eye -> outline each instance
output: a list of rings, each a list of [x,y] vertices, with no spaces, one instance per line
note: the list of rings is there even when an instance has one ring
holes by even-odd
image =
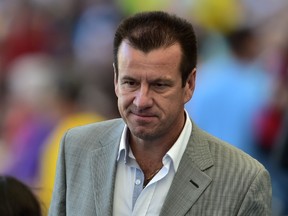
[[[135,87],[136,83],[135,81],[124,81],[123,84],[129,86],[133,87],[134,85]]]
[[[140,83],[135,80],[131,79],[126,79],[122,81],[121,84],[122,88],[128,90],[134,90],[138,88],[139,84]]]
[[[163,89],[169,86],[165,83],[161,82],[157,82],[153,84],[154,87],[158,89]]]
[[[159,87],[163,87],[167,85],[163,83],[156,83],[155,86]]]

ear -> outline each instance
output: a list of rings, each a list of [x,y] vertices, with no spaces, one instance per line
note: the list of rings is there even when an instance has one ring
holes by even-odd
[[[113,63],[114,77],[114,90],[117,97],[118,97],[118,81],[116,71],[115,64]]]
[[[187,79],[186,84],[184,88],[185,88],[185,92],[184,103],[188,102],[191,99],[195,89],[196,77],[196,69],[195,67],[189,75]]]

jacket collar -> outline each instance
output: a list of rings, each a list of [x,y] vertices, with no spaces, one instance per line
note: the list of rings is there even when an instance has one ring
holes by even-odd
[[[97,136],[102,136],[101,137],[97,146],[101,146],[93,150],[90,154],[90,169],[91,171],[94,197],[95,199],[96,215],[112,215],[113,210],[112,205],[113,207],[114,186],[116,171],[117,164],[116,160],[118,151],[118,146],[120,142],[121,133],[124,127],[124,123],[122,120],[118,120],[102,134]]]
[[[195,203],[212,181],[212,180],[204,171],[212,167],[213,163],[212,156],[209,149],[209,145],[207,139],[207,134],[201,130],[193,123],[193,129],[190,138],[189,142],[180,163],[179,168],[174,178],[161,211],[160,216],[183,216]]]
[[[212,156],[209,149],[209,144],[207,140],[207,135],[192,122],[193,126],[192,132],[186,149],[180,162],[178,170],[174,178],[161,211],[161,216],[169,216],[184,215],[193,205],[210,184],[212,180],[204,171],[212,167],[213,163]],[[90,153],[90,166],[93,182],[93,190],[95,199],[95,203],[97,215],[112,215],[113,209],[113,204],[114,188],[118,149],[120,139],[124,126],[124,121],[116,121],[112,128],[104,132],[99,142],[101,147],[97,148]]]

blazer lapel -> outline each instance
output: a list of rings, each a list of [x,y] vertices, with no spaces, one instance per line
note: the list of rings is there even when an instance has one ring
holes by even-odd
[[[213,161],[209,149],[208,143],[203,139],[204,133],[193,123],[193,130],[190,139],[172,183],[163,206],[161,212],[160,216],[181,216],[185,215],[188,211],[198,199],[205,190],[210,184],[212,180],[204,171],[208,169],[213,166]]]
[[[112,215],[113,210],[112,205],[113,207],[113,195],[115,178],[116,168],[116,161],[118,150],[118,146],[120,142],[120,139],[123,128],[123,124],[115,129],[110,133],[106,131],[103,136],[107,140],[100,140],[101,146],[102,147],[98,148],[91,152],[90,157],[90,166],[92,177],[96,211],[96,215],[108,215],[106,216]]]

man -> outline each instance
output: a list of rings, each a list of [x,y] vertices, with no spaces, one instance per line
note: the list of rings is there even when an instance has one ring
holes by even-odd
[[[114,42],[115,91],[118,98],[118,107],[122,118],[71,129],[64,137],[60,149],[54,192],[50,209],[50,215],[101,215],[161,215],[165,216],[188,215],[270,215],[271,189],[269,174],[263,166],[246,154],[200,130],[190,119],[183,105],[191,99],[195,87],[196,67],[196,42],[192,25],[186,21],[163,12],[147,12],[134,15],[121,23],[116,32]]]

